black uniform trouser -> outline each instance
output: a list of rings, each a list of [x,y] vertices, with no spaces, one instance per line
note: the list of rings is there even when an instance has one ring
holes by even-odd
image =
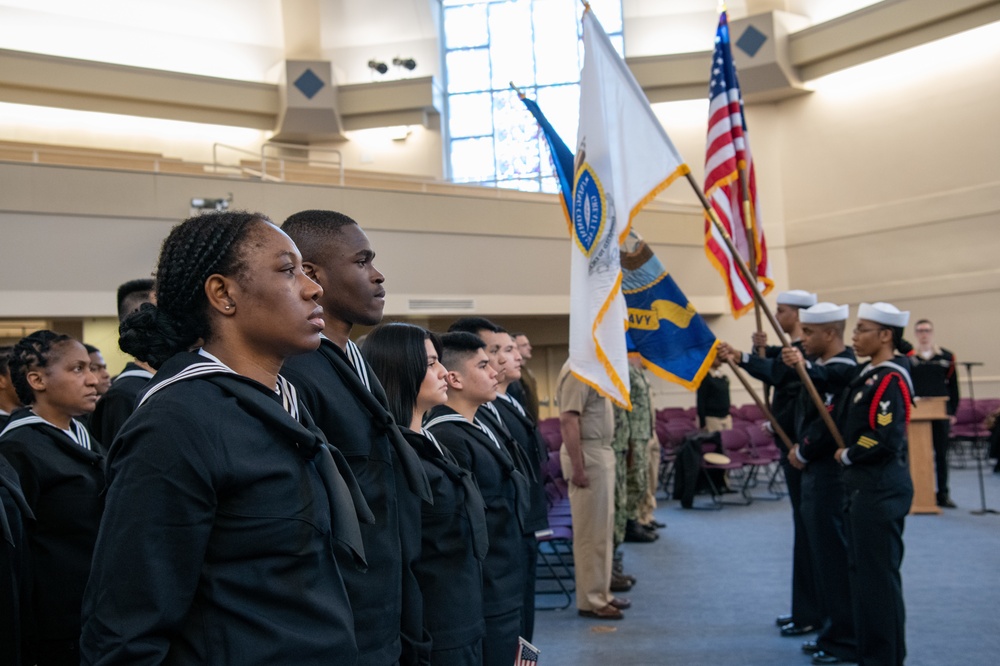
[[[942,419],[931,421],[934,453],[935,457],[936,482],[938,499],[949,497],[948,474],[948,461],[947,456],[949,444],[950,428],[950,421]]]
[[[482,643],[482,639],[479,639],[473,643],[458,647],[431,651],[431,664],[444,664],[456,666],[482,666],[483,662]]]
[[[815,579],[809,545],[801,514],[802,480],[802,472],[793,467],[784,456],[781,461],[792,508],[794,533],[792,575],[791,614],[795,622],[801,625],[819,626],[822,619],[817,598]]]
[[[534,535],[522,538],[527,565],[527,575],[525,584],[521,614],[521,636],[531,643],[535,621],[535,593],[538,551],[538,543]]]
[[[497,615],[485,617],[486,633],[482,644],[483,666],[511,666],[516,656],[518,643],[518,636],[521,626],[521,608],[516,609]]]
[[[900,571],[904,548],[902,538],[905,518],[910,508],[913,495],[912,487],[902,486],[885,489],[853,489],[848,485],[847,519],[849,554],[849,575],[854,612],[859,662],[862,666],[902,666],[906,657],[905,634],[905,612]]]
[[[845,521],[846,492],[839,464],[830,458],[810,462],[802,474],[802,495],[800,511],[808,540],[820,611],[823,618],[817,642],[820,649],[846,661],[856,661],[857,649],[849,583],[848,552]]]

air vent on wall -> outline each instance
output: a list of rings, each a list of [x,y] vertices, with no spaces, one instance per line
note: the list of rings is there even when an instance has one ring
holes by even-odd
[[[422,299],[408,299],[408,309],[412,311],[475,311],[475,303],[474,299],[462,299],[424,298]]]

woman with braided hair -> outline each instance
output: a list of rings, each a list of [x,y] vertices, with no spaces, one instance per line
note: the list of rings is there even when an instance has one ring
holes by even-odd
[[[844,484],[847,495],[846,516],[849,577],[859,664],[871,666],[899,666],[905,661],[905,612],[900,571],[903,555],[903,536],[904,521],[912,503],[913,487],[909,469],[906,426],[909,421],[913,391],[906,354],[912,347],[901,337],[910,315],[887,303],[861,303],[858,310],[858,322],[852,337],[855,355],[869,358],[846,389],[840,421],[845,447],[835,451],[835,459],[844,466]],[[815,656],[812,663],[839,663],[835,655],[825,655],[826,660]]]
[[[83,608],[82,664],[353,664],[357,652],[352,617],[334,550],[345,548],[359,568],[365,566],[358,522],[371,517],[341,454],[327,445],[290,385],[278,374],[286,357],[317,348],[324,322],[316,300],[323,290],[303,273],[300,254],[289,238],[263,215],[230,211],[191,218],[173,229],[163,244],[155,279],[157,305],[145,304],[120,324],[121,349],[159,370],[138,398],[137,407],[117,435],[109,450],[107,501]]]
[[[92,412],[97,400],[97,377],[90,369],[90,358],[83,344],[69,337],[43,329],[27,336],[14,345],[9,362],[11,378],[21,403],[29,408],[16,410],[0,436],[0,453],[17,473],[21,490],[24,507],[23,516],[34,514],[35,521],[23,520],[27,539],[27,585],[31,613],[19,619],[30,637],[26,651],[40,666],[78,664],[81,606],[103,505],[100,495],[104,487],[103,459],[83,424],[73,418]]]

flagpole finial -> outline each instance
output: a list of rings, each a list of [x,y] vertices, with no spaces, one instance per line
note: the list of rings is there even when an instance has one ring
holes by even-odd
[[[513,82],[514,81],[509,81],[509,87],[517,93],[519,97],[523,98],[526,96],[525,95],[521,89],[516,86]]]
[[[718,13],[720,14],[725,13],[727,12],[727,8],[725,0],[721,0],[718,4]]]
[[[581,0],[582,3],[585,9],[585,13],[591,10],[591,6],[587,0]]]

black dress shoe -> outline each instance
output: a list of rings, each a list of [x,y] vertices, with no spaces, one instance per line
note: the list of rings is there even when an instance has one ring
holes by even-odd
[[[807,641],[802,644],[801,648],[804,653],[810,655],[815,654],[820,651],[818,645],[816,641]]]
[[[635,582],[624,576],[612,575],[610,587],[610,591],[615,592],[623,592],[631,590]]]
[[[953,502],[949,496],[945,495],[946,496],[939,496],[937,499],[937,506],[944,508],[957,508],[957,505]]]
[[[819,666],[820,665],[850,663],[856,663],[838,657],[820,650],[813,654],[812,659],[812,664]]]
[[[667,527],[666,526],[666,524],[653,519],[648,524],[655,528],[659,529]]]
[[[651,531],[642,528],[634,521],[629,520],[627,524],[624,536],[624,541],[632,543],[650,543],[657,540],[658,536],[655,530]]]
[[[782,627],[792,622],[793,622],[793,616],[790,614],[786,614],[784,615],[780,615],[776,618],[775,622],[778,627]]]
[[[783,626],[780,631],[781,635],[787,637],[792,637],[804,635],[816,631],[815,627],[811,625],[805,625],[797,623],[793,621]]]

